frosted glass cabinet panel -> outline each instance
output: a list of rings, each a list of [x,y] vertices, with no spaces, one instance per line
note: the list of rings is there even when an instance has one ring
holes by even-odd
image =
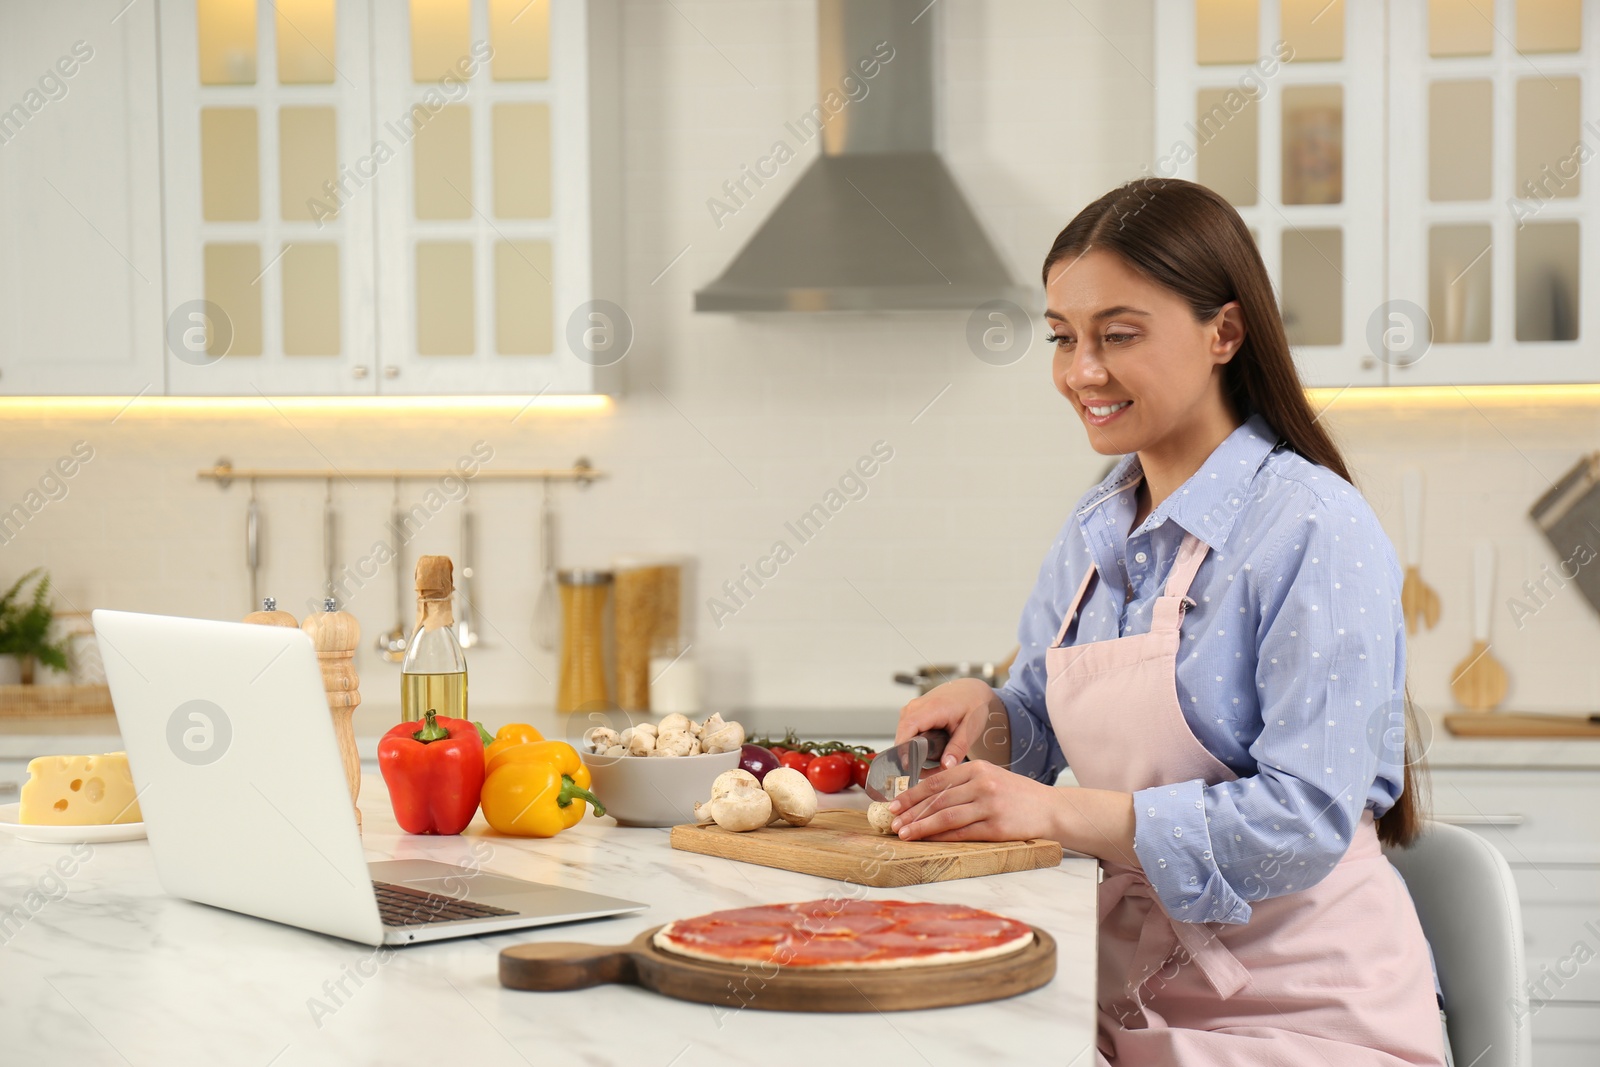
[[[520,394],[613,392],[621,374],[581,345],[592,302],[620,299],[620,17],[616,0],[554,4],[540,0],[159,0],[167,174],[165,185],[166,312],[187,344],[169,348],[164,369],[168,393],[225,395]]]
[[[1366,349],[1367,322],[1383,302],[1383,122],[1367,120],[1383,110],[1385,5],[1379,0],[1258,0],[1158,0],[1156,49],[1157,93],[1157,144],[1151,178],[1179,177],[1208,185],[1236,207],[1255,238],[1280,300],[1290,346],[1304,379],[1313,384],[1337,387],[1384,384],[1385,368]]]
[[[1582,162],[1599,149],[1592,134],[1600,117],[1600,40],[1590,29],[1600,7],[1594,0],[1433,0],[1428,5],[1390,4],[1390,122],[1387,262],[1390,298],[1426,308],[1432,343],[1417,361],[1389,368],[1389,381],[1396,384],[1600,381],[1600,359],[1586,335],[1585,311],[1597,305],[1595,194]]]
[[[601,295],[598,279],[615,266],[614,220],[594,206],[617,179],[614,146],[594,140],[596,108],[613,105],[614,85],[600,101],[591,96],[591,86],[615,77],[615,49],[600,47],[614,5],[489,0],[413,0],[373,6],[375,51],[410,58],[402,64],[378,64],[374,80],[376,113],[402,117],[415,135],[377,191],[377,231],[385,248],[378,267],[381,390],[400,393],[528,391],[584,392],[607,388],[617,373],[572,340],[584,332],[567,328],[568,321],[585,322],[586,304]]]
[[[163,0],[161,7],[168,321],[204,325],[201,331],[168,330],[166,385],[172,395],[316,395],[372,391],[375,348],[372,171],[361,162],[372,155],[369,5],[363,0]],[[182,341],[203,334],[203,347]]]
[[[1289,343],[1307,383],[1324,386],[1600,382],[1600,362],[1588,317],[1600,306],[1600,202],[1592,172],[1600,142],[1600,0],[1242,0],[1156,0],[1157,139],[1150,174],[1199,180],[1230,200],[1251,230],[1278,294]],[[1421,347],[1392,348],[1397,315]]]

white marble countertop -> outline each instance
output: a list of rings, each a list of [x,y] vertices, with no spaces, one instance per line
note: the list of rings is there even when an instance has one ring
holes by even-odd
[[[365,775],[361,800],[368,859],[427,858],[463,863],[480,840],[492,847],[485,869],[649,902],[649,911],[633,916],[394,949],[374,949],[171,898],[159,887],[146,841],[73,847],[27,843],[0,832],[0,1036],[5,1062],[264,1065],[329,1064],[622,1064],[655,1067],[805,1065],[837,1061],[939,1065],[984,1062],[1092,1063],[1096,864],[1070,857],[1057,868],[887,890],[870,888],[669,849],[666,830],[626,829],[592,817],[552,840],[502,838],[489,833],[479,817],[465,837],[425,838],[398,833],[379,776]],[[960,902],[1001,912],[1048,930],[1058,941],[1058,974],[1045,988],[1004,1001],[918,1012],[815,1016],[692,1005],[632,987],[607,986],[560,994],[515,993],[497,985],[497,952],[527,940],[621,943],[666,920],[727,907],[849,894],[870,898]],[[56,876],[52,864],[73,859],[72,874]],[[855,791],[834,799],[861,804]]]

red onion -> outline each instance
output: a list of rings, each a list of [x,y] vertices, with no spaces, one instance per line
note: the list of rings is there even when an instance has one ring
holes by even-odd
[[[780,766],[780,761],[770,750],[762,746],[747,743],[742,745],[739,766],[754,776],[758,781],[762,781],[768,772]]]

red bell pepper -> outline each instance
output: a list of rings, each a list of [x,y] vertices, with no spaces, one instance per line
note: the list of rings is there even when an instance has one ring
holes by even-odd
[[[388,731],[380,740],[378,751],[379,766],[387,786],[397,824],[409,834],[459,835],[477,812],[485,773],[484,747],[478,727],[469,720],[438,716],[434,710],[428,710],[420,730],[416,722],[402,722]]]

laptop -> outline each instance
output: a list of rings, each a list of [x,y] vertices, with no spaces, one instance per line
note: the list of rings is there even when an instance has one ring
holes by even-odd
[[[353,812],[314,647],[308,635],[299,629],[102,610],[91,615],[161,886],[177,897],[373,946],[408,944],[640,912],[646,904],[501,875],[482,869],[480,861],[492,857],[493,838],[459,838],[465,866],[417,858],[368,863]]]

